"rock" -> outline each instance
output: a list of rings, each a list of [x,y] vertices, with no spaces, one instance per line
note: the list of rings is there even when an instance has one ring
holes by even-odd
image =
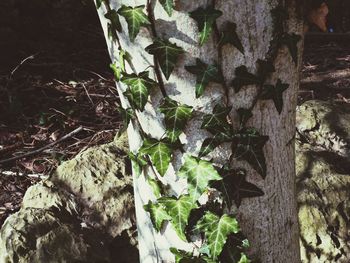
[[[46,180],[29,188],[24,198],[21,210],[6,220],[0,231],[0,263],[27,262],[115,262],[117,252],[120,262],[138,262],[138,252],[136,248],[134,204],[130,166],[127,160],[127,144],[126,136],[124,135],[113,143],[91,148],[79,154],[73,159],[64,163]]]
[[[299,107],[297,111],[297,128],[298,132],[296,150],[297,189],[298,193],[299,216],[302,262],[350,262],[349,228],[350,220],[350,160],[348,144],[350,136],[350,105],[342,105],[319,101],[308,101]]]

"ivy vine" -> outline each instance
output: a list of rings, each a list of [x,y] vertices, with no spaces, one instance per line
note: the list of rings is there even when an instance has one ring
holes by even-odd
[[[238,223],[232,211],[232,200],[238,208],[243,198],[262,196],[264,191],[246,180],[246,171],[242,169],[235,169],[229,166],[217,167],[214,163],[203,158],[223,143],[231,143],[232,153],[229,161],[244,160],[265,179],[267,172],[266,162],[263,149],[269,138],[252,127],[247,127],[248,120],[253,117],[252,111],[259,100],[272,100],[278,113],[281,114],[283,107],[283,93],[290,86],[278,79],[276,83],[268,83],[269,76],[275,71],[274,62],[281,47],[286,45],[293,60],[297,64],[297,45],[301,36],[286,32],[286,22],[288,14],[281,4],[271,11],[274,27],[269,50],[266,55],[266,59],[257,61],[258,70],[256,74],[250,72],[244,64],[235,69],[235,76],[228,88],[226,85],[221,64],[222,48],[226,45],[231,45],[244,55],[244,48],[236,31],[237,25],[230,21],[225,22],[220,32],[215,21],[223,14],[212,5],[194,10],[188,14],[198,25],[199,35],[198,44],[203,46],[214,32],[216,35],[219,58],[216,64],[209,65],[197,59],[195,65],[184,66],[186,70],[197,77],[194,92],[197,98],[201,97],[209,83],[214,82],[222,85],[225,90],[231,88],[238,94],[246,85],[255,85],[258,89],[258,94],[249,108],[241,108],[236,111],[240,118],[239,129],[234,129],[229,115],[232,110],[228,105],[216,104],[212,113],[203,115],[201,128],[207,130],[212,136],[204,139],[198,157],[184,153],[184,162],[177,173],[178,177],[186,179],[188,184],[188,192],[174,197],[156,177],[165,175],[172,160],[174,151],[179,150],[183,151],[179,137],[193,116],[193,109],[170,98],[165,94],[163,75],[167,81],[176,67],[178,60],[185,51],[180,47],[168,40],[159,38],[156,33],[153,11],[150,1],[140,6],[122,6],[117,10],[110,9],[109,0],[96,0],[97,9],[104,4],[107,11],[105,16],[108,21],[108,36],[119,44],[119,60],[110,66],[116,79],[128,87],[124,94],[129,103],[129,107],[120,110],[126,127],[130,121],[138,123],[136,112],[143,112],[147,103],[152,89],[160,88],[164,98],[158,110],[163,114],[166,132],[160,140],[148,137],[139,125],[143,143],[137,153],[129,153],[134,172],[139,176],[147,165],[154,169],[154,177],[148,176],[147,180],[158,200],[147,204],[143,207],[149,214],[155,230],[159,232],[163,229],[165,222],[170,222],[180,239],[191,243],[193,235],[201,235],[204,241],[203,245],[194,252],[188,252],[173,248],[169,250],[174,254],[176,263],[191,262],[216,263],[237,262],[242,263],[251,262],[244,252],[250,244],[242,234]],[[154,56],[154,66],[157,80],[150,79],[149,71],[127,74],[125,65],[126,61],[132,68],[132,57],[120,44],[118,33],[124,30],[120,19],[124,19],[127,24],[127,31],[131,42],[135,41],[142,27],[148,28],[153,35],[153,43],[145,47],[145,51]],[[175,4],[173,0],[158,0],[170,17],[174,12]],[[197,200],[206,193],[209,201],[202,205]]]

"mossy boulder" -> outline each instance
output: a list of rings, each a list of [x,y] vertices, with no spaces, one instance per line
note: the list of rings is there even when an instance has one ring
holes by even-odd
[[[310,262],[314,263],[325,262],[350,262],[350,234],[348,230],[350,226],[350,160],[348,144],[350,137],[350,105],[344,104],[336,104],[320,101],[309,101],[299,107],[297,111],[297,129],[296,158],[297,184],[301,241],[302,262]]]
[[[114,142],[89,149],[79,154],[73,159],[64,163],[46,180],[29,188],[24,198],[21,210],[8,218],[0,230],[0,263],[57,262],[114,262],[118,253],[118,262],[138,262],[138,253],[136,247],[136,238],[134,204],[132,182],[129,163],[127,159],[127,140],[125,134]]]

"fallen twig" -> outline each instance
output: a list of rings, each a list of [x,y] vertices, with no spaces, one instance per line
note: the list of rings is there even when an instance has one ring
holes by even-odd
[[[83,127],[81,126],[76,129],[62,137],[56,141],[49,144],[33,151],[25,153],[25,154],[17,156],[12,157],[7,159],[1,160],[0,159],[0,164],[2,164],[24,158],[25,157],[31,156],[41,152],[44,150],[45,150],[73,136],[83,130]]]
[[[29,174],[17,172],[9,171],[1,171],[0,169],[0,173],[1,175],[10,176],[24,176],[32,178],[43,179],[49,178],[48,177],[47,175],[39,174]]]

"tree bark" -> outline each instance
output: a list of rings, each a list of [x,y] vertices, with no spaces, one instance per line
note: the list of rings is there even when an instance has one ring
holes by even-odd
[[[237,24],[237,33],[244,47],[244,55],[233,46],[225,45],[220,53],[217,48],[221,37],[214,31],[208,42],[202,46],[198,45],[199,34],[196,22],[188,16],[188,12],[210,5],[212,1],[202,0],[191,1],[178,0],[173,14],[170,18],[157,0],[148,2],[152,9],[153,28],[142,28],[134,43],[129,40],[126,21],[121,17],[123,32],[118,32],[119,42],[113,42],[108,36],[107,21],[104,16],[107,11],[104,4],[98,11],[112,61],[118,61],[118,50],[119,46],[129,52],[133,58],[133,67],[126,68],[129,73],[140,73],[154,64],[153,57],[144,50],[156,35],[182,47],[186,52],[181,58],[169,80],[162,77],[166,94],[177,101],[192,106],[196,112],[195,116],[186,127],[185,135],[180,137],[186,152],[197,155],[204,139],[210,134],[201,128],[203,114],[211,114],[215,104],[221,101],[234,108],[230,113],[234,127],[238,127],[238,116],[235,110],[239,108],[250,108],[258,92],[257,86],[251,85],[243,88],[237,93],[230,87],[235,75],[235,69],[244,64],[250,73],[257,73],[257,59],[266,59],[273,33],[271,10],[279,4],[274,0],[252,0],[248,1],[234,0],[230,1],[220,0],[215,1],[215,7],[224,13],[217,21],[217,27],[220,31],[228,20]],[[293,61],[287,47],[283,46],[279,49],[274,64],[276,71],[267,81],[274,85],[279,78],[290,87],[283,93],[284,105],[282,113],[278,114],[272,100],[259,101],[253,110],[254,117],[248,121],[248,126],[257,128],[263,134],[270,137],[264,148],[267,166],[267,176],[264,181],[246,162],[234,160],[231,165],[235,167],[244,167],[248,172],[248,181],[254,183],[264,191],[265,195],[258,198],[244,199],[238,211],[238,219],[243,232],[251,243],[250,256],[263,262],[300,262],[299,247],[299,236],[296,201],[294,152],[295,114],[302,47],[301,40],[298,45],[298,61],[297,66]],[[140,258],[142,263],[175,262],[174,257],[168,249],[172,247],[190,251],[194,246],[180,240],[169,223],[162,233],[155,233],[148,214],[142,207],[150,200],[155,200],[154,194],[145,180],[145,176],[134,177],[134,185],[139,242]],[[227,93],[220,84],[211,83],[202,97],[196,99],[194,89],[197,77],[185,70],[185,66],[194,65],[197,57],[207,64],[217,63],[222,67]],[[142,129],[153,138],[160,138],[165,133],[161,114],[157,111],[162,97],[160,90],[153,90],[144,112],[137,114]],[[186,189],[186,184],[175,175],[182,163],[182,153],[177,152],[169,169],[163,178],[159,178],[163,183],[172,185],[178,195]],[[295,1],[286,1],[289,18],[286,24],[289,33],[302,34],[303,24],[296,12]],[[224,143],[208,156],[218,164],[228,164],[231,151],[230,146]],[[137,151],[142,143],[138,123],[129,123],[128,132],[131,151]],[[146,0],[110,0],[110,7],[116,11],[123,5],[130,6],[147,5]],[[123,107],[127,107],[127,102],[123,95],[126,88],[123,84],[117,83]],[[144,172],[150,176],[154,176],[150,167]],[[157,79],[156,74],[151,74],[153,79]]]

